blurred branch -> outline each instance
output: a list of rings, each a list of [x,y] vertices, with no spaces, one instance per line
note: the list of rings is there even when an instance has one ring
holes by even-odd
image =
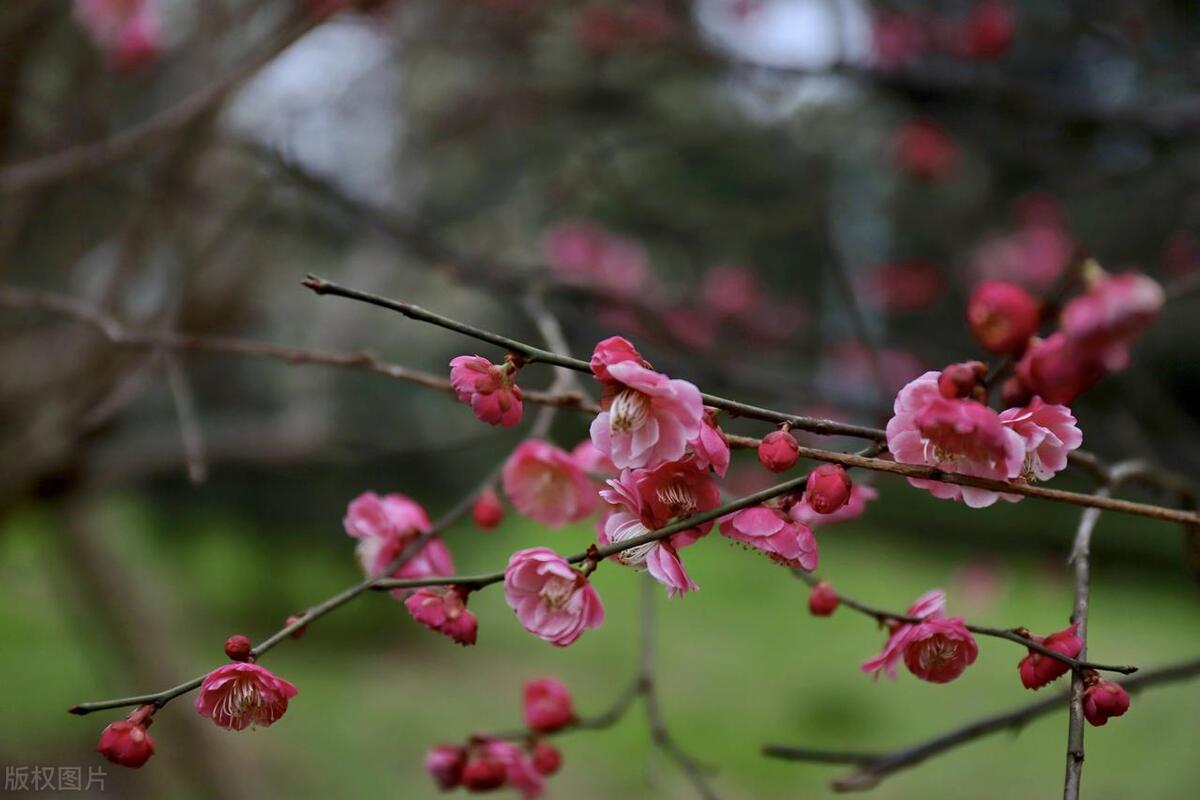
[[[186,457],[188,477],[192,484],[204,483],[208,473],[203,434],[200,426],[192,392],[187,375],[175,352],[167,352],[165,356],[166,374],[178,418],[180,433]]]
[[[1012,642],[1068,665],[1075,669],[1089,669],[1127,674],[1133,674],[1139,670],[1133,666],[1099,664],[1069,657],[1042,645],[1023,633],[1024,628],[998,628],[966,623],[965,628],[976,634],[997,638]],[[891,621],[913,624],[923,622],[922,618],[878,609],[841,593],[834,591],[840,604],[874,619],[882,624]],[[820,580],[815,576],[796,570],[792,570],[795,575],[810,586],[814,586]],[[1099,513],[1095,508],[1088,511]]]
[[[883,779],[894,773],[917,765],[932,757],[995,732],[1010,729],[1019,730],[1031,721],[1067,704],[1071,693],[1064,691],[1010,711],[977,720],[916,745],[881,754],[865,752],[828,751],[779,745],[765,745],[763,755],[786,760],[832,763],[845,763],[861,765],[859,771],[834,781],[833,786],[837,791],[859,791],[873,788]],[[1200,675],[1200,658],[1153,669],[1144,670],[1136,676],[1118,681],[1126,690],[1131,692],[1181,681]]]
[[[0,168],[0,193],[11,193],[39,188],[128,159],[153,148],[181,133],[194,121],[218,107],[232,92],[320,22],[309,14],[300,19],[294,19],[270,40],[261,51],[251,55],[215,81],[195,91],[174,105],[105,139],[71,147],[58,152]]]

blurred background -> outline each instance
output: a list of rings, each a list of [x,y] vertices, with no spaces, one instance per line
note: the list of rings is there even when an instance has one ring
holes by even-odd
[[[137,772],[107,765],[93,751],[100,727],[121,713],[67,717],[72,703],[162,689],[213,667],[232,632],[264,638],[293,613],[356,581],[361,573],[340,522],[347,502],[364,490],[407,493],[437,515],[482,481],[529,429],[489,429],[443,392],[350,365],[301,364],[225,351],[217,337],[339,354],[361,353],[444,377],[455,354],[502,355],[461,336],[299,287],[309,272],[539,343],[538,312],[549,311],[577,357],[606,335],[629,336],[657,367],[710,391],[774,408],[876,425],[886,421],[895,389],[925,370],[980,355],[962,321],[965,296],[983,278],[1004,278],[1045,294],[1080,246],[1110,269],[1140,268],[1164,283],[1172,299],[1124,372],[1108,377],[1074,404],[1089,449],[1106,458],[1143,457],[1195,477],[1200,458],[1200,184],[1200,6],[1193,2],[954,0],[885,3],[860,0],[401,0],[352,4],[328,0],[5,0],[0,12],[0,623],[0,764],[108,766],[107,792],[130,797],[437,796],[420,763],[428,746],[518,724],[522,681],[558,676],[586,714],[608,706],[637,670],[638,574],[603,567],[594,578],[609,613],[604,627],[561,652],[525,634],[495,591],[474,598],[480,644],[466,651],[419,627],[389,596],[366,596],[270,654],[266,665],[301,688],[288,715],[269,731],[227,733],[195,714],[184,697],[157,717],[158,755]],[[884,639],[865,617],[810,618],[806,587],[766,560],[711,537],[686,558],[702,592],[658,605],[660,704],[677,741],[716,772],[722,798],[825,797],[839,768],[763,759],[766,741],[836,749],[888,750],[1033,699],[1016,681],[1017,647],[989,640],[964,678],[948,686],[869,680],[857,667]],[[1054,631],[1066,625],[1072,588],[1065,561],[1078,512],[1031,501],[973,512],[880,476],[880,497],[860,520],[821,530],[822,574],[862,601],[899,611],[932,585],[948,590],[951,610],[982,624]],[[1096,658],[1151,666],[1197,655],[1196,585],[1178,527],[1110,514],[1096,533],[1090,646]],[[1131,714],[1088,735],[1084,789],[1091,798],[1195,798],[1200,776],[1193,744],[1200,694],[1187,683],[1135,696]],[[884,799],[1056,794],[1064,763],[1066,714],[1056,714],[892,777],[873,792]],[[609,730],[562,736],[564,771],[550,781],[551,797],[694,797],[676,767],[653,750],[640,709]],[[573,553],[595,538],[591,522],[552,533],[511,513],[495,532],[460,523],[445,535],[461,573],[495,570],[514,549],[542,544]],[[741,493],[770,478],[742,451],[725,485]],[[568,449],[586,436],[586,416],[559,412],[551,438]],[[553,373],[536,365],[521,372],[525,388],[549,387]],[[727,431],[762,435],[762,425],[725,420]],[[1089,481],[1067,473],[1055,484],[1086,492]]]

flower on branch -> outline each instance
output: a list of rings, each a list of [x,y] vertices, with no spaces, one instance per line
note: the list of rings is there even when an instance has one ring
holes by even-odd
[[[898,665],[904,657],[904,651],[911,639],[911,635],[917,624],[892,621],[889,626],[891,632],[889,638],[880,654],[864,662],[861,666],[863,672],[871,673],[877,678],[881,671],[890,678],[895,678]],[[945,617],[945,593],[939,589],[934,589],[921,596],[906,612],[906,616],[922,619]]]
[[[204,677],[195,706],[197,711],[220,727],[239,731],[251,726],[269,727],[287,711],[289,699],[298,694],[295,686],[260,666],[249,662],[235,662],[218,668]]]
[[[812,528],[852,520],[862,516],[868,502],[878,499],[878,492],[873,487],[860,483],[854,483],[846,503],[840,508],[828,514],[820,514],[810,507],[806,496],[789,507],[788,514],[795,521],[806,525]]]
[[[502,473],[502,481],[505,492],[517,512],[549,527],[556,528],[585,519],[593,513],[598,502],[596,489],[576,460],[562,449],[540,439],[528,439],[516,447],[505,464]]]
[[[154,705],[143,705],[130,714],[126,719],[109,724],[102,732],[95,750],[112,763],[132,768],[140,768],[155,753],[155,743],[146,730],[153,721],[153,713],[155,709]]]
[[[477,418],[487,424],[513,427],[521,420],[523,405],[523,392],[514,380],[515,368],[511,363],[496,365],[484,357],[463,355],[450,360],[450,382],[459,400],[469,405]]]
[[[398,494],[379,495],[373,492],[366,492],[351,501],[343,521],[347,534],[358,540],[357,553],[364,573],[370,577],[381,577],[392,562],[421,535],[431,530],[431,522],[422,506],[406,496]],[[453,575],[454,571],[453,559],[441,539],[432,538],[411,558],[388,577],[413,579]],[[396,590],[393,595],[399,598],[404,596],[403,590]]]
[[[760,505],[744,509],[721,519],[721,533],[728,538],[748,545],[764,553],[775,562],[785,566],[810,572],[817,568],[819,555],[817,542],[809,526],[794,521],[778,509]]]
[[[599,627],[604,619],[604,610],[598,595],[585,576],[549,548],[532,548],[515,552],[510,558],[504,577],[504,589],[506,601],[516,614],[521,624],[532,634],[560,648],[576,641],[586,629]]]
[[[529,728],[540,733],[551,733],[569,725],[575,718],[570,694],[565,685],[555,679],[543,678],[526,683],[522,690],[522,712],[524,721]]]
[[[475,644],[477,635],[477,618],[466,608],[466,591],[458,587],[428,587],[416,590],[406,598],[405,605],[414,620],[424,625],[431,630],[444,634],[457,643],[466,646]]]
[[[1030,649],[1028,655],[1021,659],[1018,665],[1020,679],[1025,688],[1036,690],[1054,681],[1071,670],[1069,665],[1061,661],[1034,650]],[[1070,658],[1077,658],[1082,651],[1083,641],[1077,636],[1078,624],[1073,624],[1067,628],[1045,637],[1030,637],[1036,642],[1047,648]]]
[[[1099,678],[1095,672],[1087,672],[1084,677],[1086,686],[1083,696],[1083,713],[1088,722],[1094,726],[1104,726],[1109,718],[1120,716],[1126,713],[1130,705],[1130,699],[1127,691],[1117,683]]]

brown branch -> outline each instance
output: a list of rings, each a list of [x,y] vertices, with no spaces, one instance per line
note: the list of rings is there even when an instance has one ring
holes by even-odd
[[[834,781],[833,787],[840,791],[854,791],[870,789],[892,774],[917,765],[930,758],[995,732],[1010,729],[1019,730],[1031,721],[1067,704],[1071,693],[1064,691],[1013,710],[977,720],[915,745],[883,754],[860,752],[828,751],[779,745],[768,745],[763,748],[764,755],[775,758],[808,762],[849,763],[863,765],[858,771]],[[1121,680],[1120,684],[1129,692],[1173,683],[1200,675],[1200,658],[1159,668],[1143,670],[1138,675]]]
[[[0,193],[13,193],[42,187],[131,158],[164,142],[181,133],[194,121],[217,108],[229,94],[320,22],[308,14],[302,19],[294,20],[259,52],[248,57],[214,82],[202,87],[175,104],[105,139],[71,147],[64,150],[0,168]]]
[[[1134,666],[1100,664],[1070,657],[1046,647],[1021,633],[1022,628],[998,628],[967,623],[965,627],[973,633],[1009,641],[1064,663],[1075,669],[1089,669],[1119,673],[1128,675],[1137,672],[1138,668]],[[914,624],[920,623],[922,618],[888,611],[870,606],[835,590],[840,604],[881,622],[893,621]],[[816,584],[820,579],[816,576],[793,569],[793,574],[811,586]],[[1090,509],[1088,513],[1100,513],[1095,509]]]

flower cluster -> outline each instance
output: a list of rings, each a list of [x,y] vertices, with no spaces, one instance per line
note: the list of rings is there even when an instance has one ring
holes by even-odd
[[[501,738],[475,735],[463,746],[445,744],[434,747],[426,755],[425,768],[438,788],[445,792],[461,787],[470,792],[486,792],[508,787],[520,792],[527,800],[541,796],[544,790],[545,777],[555,774],[561,768],[562,758],[559,750],[541,738],[570,726],[575,720],[570,693],[561,682],[547,678],[530,681],[523,688],[523,717],[530,733],[523,746]]]
[[[370,577],[384,577],[393,563],[431,527],[429,517],[422,506],[408,497],[398,494],[381,495],[367,491],[350,502],[343,522],[346,533],[359,541],[356,550],[364,574]],[[433,536],[410,558],[402,565],[392,570],[386,577],[414,579],[454,575],[454,564],[449,551],[439,538]],[[401,599],[404,592],[396,591],[394,595]]]

